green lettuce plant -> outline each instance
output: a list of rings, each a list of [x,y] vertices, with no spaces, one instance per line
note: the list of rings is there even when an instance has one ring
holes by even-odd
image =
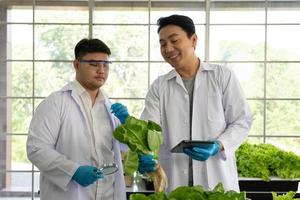
[[[198,185],[189,187],[190,186],[183,186],[179,187],[172,191],[168,194],[163,192],[155,193],[148,196],[147,196],[143,194],[133,194],[130,196],[130,200],[246,200],[246,194],[243,192],[239,193],[234,191],[229,191],[225,192],[223,186],[220,182],[212,191],[206,191],[203,187]]]
[[[123,143],[128,145],[129,149],[130,149],[126,156],[123,164],[124,166],[124,171],[126,175],[132,175],[138,168],[138,155],[143,154],[154,154],[154,157],[157,158],[160,145],[163,143],[162,131],[159,125],[152,121],[148,121],[137,119],[131,116],[128,116],[124,124],[116,128],[113,134],[116,139]],[[148,173],[149,178],[153,180],[154,184],[155,191],[162,191],[166,188],[167,184],[167,178],[163,169],[158,162],[155,172]]]
[[[154,122],[150,121],[140,120],[130,116],[127,117],[125,124],[118,127],[116,129],[114,132],[114,137],[121,142],[127,144],[131,151],[140,154],[145,154],[154,153],[157,155],[159,148],[163,141],[162,137],[161,128],[159,125]]]
[[[295,154],[291,152],[286,152],[270,144],[255,144],[243,143],[236,152],[237,161],[237,165],[239,176],[244,177],[254,177],[261,178],[265,181],[270,181],[270,177],[273,176],[288,179],[300,178],[300,157]]]
[[[285,194],[279,195],[278,195],[274,192],[272,192],[273,200],[300,200],[300,198],[292,198],[295,196],[296,192],[291,191]]]

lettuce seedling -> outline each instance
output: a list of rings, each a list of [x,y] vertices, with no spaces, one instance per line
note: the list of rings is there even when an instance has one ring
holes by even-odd
[[[127,144],[130,150],[127,155],[124,162],[124,170],[127,175],[132,175],[137,170],[138,166],[138,154],[154,154],[154,157],[157,158],[160,145],[163,143],[162,131],[160,126],[154,122],[149,120],[150,121],[140,120],[130,116],[127,117],[125,124],[117,127],[113,134],[116,139],[125,144]],[[164,171],[158,162],[156,166],[156,171],[152,173],[147,173],[154,182],[155,191],[161,191],[165,189],[167,184],[167,178]]]

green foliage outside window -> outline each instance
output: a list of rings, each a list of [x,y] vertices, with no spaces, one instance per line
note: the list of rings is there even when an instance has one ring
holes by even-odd
[[[74,78],[74,72],[71,61],[74,59],[74,45],[82,38],[87,37],[87,28],[83,26],[78,27],[58,25],[38,25],[36,41],[36,57],[46,58],[50,60],[68,60],[71,62],[35,62],[35,86],[29,84],[32,80],[32,69],[19,67],[15,67],[12,74],[12,92],[18,95],[23,94],[31,95],[34,87],[34,94],[38,96],[48,96],[51,92],[59,89],[65,84]],[[95,29],[95,36],[107,43],[110,47],[112,52],[111,58],[113,61],[148,60],[148,54],[147,27],[131,26],[110,26],[103,31],[100,26]],[[141,98],[145,97],[148,87],[148,64],[144,62],[137,63],[125,62],[116,62],[112,64],[110,72],[109,79],[105,88],[108,94],[112,97],[118,97]],[[266,129],[267,134],[283,133],[288,134],[299,134],[300,126],[300,101],[266,101],[267,108]],[[296,74],[300,73],[299,66],[290,67],[287,63],[267,65],[267,96],[275,97],[279,88],[281,91],[282,97],[295,95],[298,98],[300,93],[299,88],[294,85],[297,84]],[[12,125],[13,132],[25,132],[28,128],[31,117],[32,111],[31,101],[25,103],[21,98],[12,103],[13,112],[18,114],[13,116]],[[255,58],[262,53],[261,43],[257,46],[251,46],[234,41],[224,41],[222,44],[223,60],[231,60],[238,51],[243,51]],[[254,115],[254,119],[259,121],[252,127],[251,134],[263,135],[263,101],[249,101]],[[245,82],[241,81],[246,94],[256,94],[254,90],[259,79],[263,80],[264,64],[257,64],[251,78],[252,82]],[[28,162],[26,158],[26,152],[17,150],[21,146],[26,144],[18,140],[13,140],[12,146],[17,147],[13,151],[12,156],[12,160],[16,162]],[[122,100],[129,108],[129,110],[133,116],[138,117],[143,107],[143,100]],[[287,145],[300,146],[299,141],[291,139]],[[281,59],[285,52],[279,51],[271,51],[281,55]],[[25,53],[14,48],[15,53],[20,54]],[[275,84],[280,80],[283,85]],[[263,90],[258,94],[263,96]],[[270,55],[270,57],[276,57],[276,55]]]

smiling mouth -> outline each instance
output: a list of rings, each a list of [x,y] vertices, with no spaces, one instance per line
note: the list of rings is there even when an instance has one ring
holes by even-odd
[[[105,80],[105,78],[103,77],[95,77],[95,79],[100,80]]]
[[[176,61],[178,57],[178,55],[174,55],[166,57],[168,58],[168,60],[172,61]]]
[[[167,58],[170,59],[174,59],[178,57],[180,55],[177,53],[174,53],[167,55]]]

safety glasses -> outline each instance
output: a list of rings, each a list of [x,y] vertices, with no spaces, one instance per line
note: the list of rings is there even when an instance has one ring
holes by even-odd
[[[109,66],[112,62],[107,60],[88,60],[80,59],[79,62],[88,64],[89,67],[97,69],[98,67],[102,66],[108,68]]]

